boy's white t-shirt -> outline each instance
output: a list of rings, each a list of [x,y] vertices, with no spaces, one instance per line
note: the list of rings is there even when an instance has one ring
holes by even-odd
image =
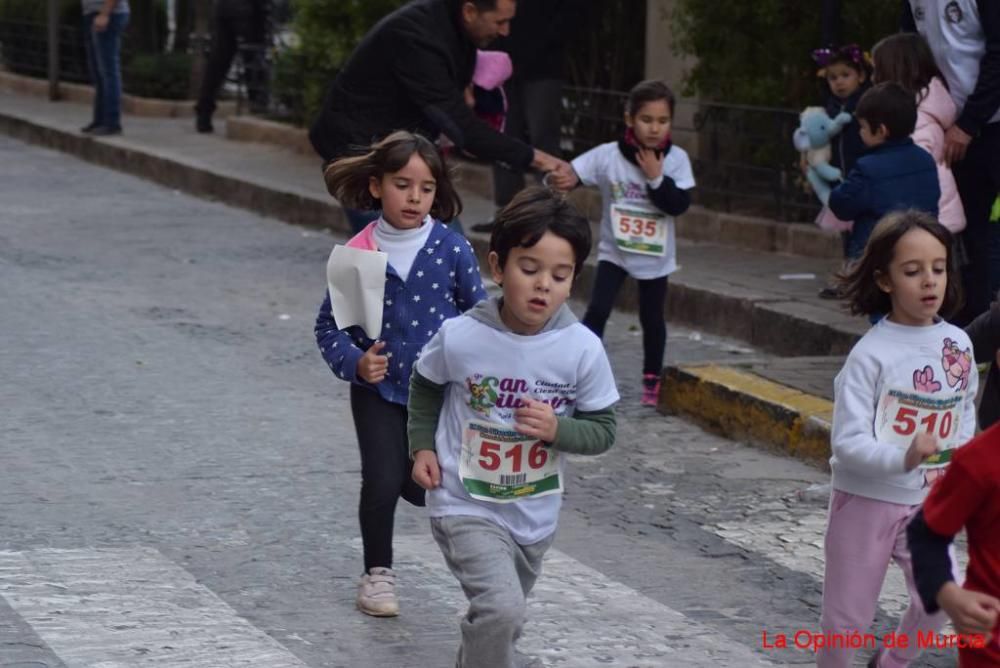
[[[652,279],[668,275],[676,270],[676,243],[674,218],[665,214],[654,205],[647,195],[646,186],[651,184],[639,168],[622,155],[617,142],[609,142],[593,148],[572,161],[572,167],[583,184],[598,187],[602,198],[602,214],[598,252],[598,261],[608,261],[623,268],[636,279]],[[664,256],[645,255],[619,250],[612,229],[612,208],[615,204],[649,212],[653,215],[665,217],[667,229],[667,247]],[[663,175],[672,178],[678,188],[685,190],[694,188],[695,182],[689,158],[685,151],[673,144],[663,161]]]
[[[459,462],[464,425],[470,420],[480,420],[514,426],[515,399],[526,397],[550,403],[556,416],[572,416],[574,410],[593,411],[606,409],[620,399],[602,342],[581,323],[528,336],[496,329],[466,314],[446,321],[423,350],[415,366],[418,372],[433,383],[446,385],[445,400],[436,431],[435,442],[441,474],[441,486],[427,493],[427,507],[432,517],[468,515],[490,519],[507,529],[519,544],[526,545],[540,541],[555,531],[561,503],[561,494],[522,499],[511,503],[497,503],[471,498],[459,477]],[[564,478],[565,456],[560,458],[560,476]]]
[[[925,327],[904,326],[883,318],[866,333],[853,348],[834,382],[835,399],[831,437],[832,488],[860,496],[903,505],[921,504],[929,490],[921,467],[905,473],[903,463],[906,450],[916,433],[931,433],[942,442],[953,440],[956,446],[965,443],[974,436],[976,429],[975,400],[979,381],[971,341],[963,330],[944,321]]]

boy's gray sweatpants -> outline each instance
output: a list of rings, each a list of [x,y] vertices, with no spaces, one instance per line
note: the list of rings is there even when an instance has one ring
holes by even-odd
[[[526,598],[540,573],[543,555],[553,542],[554,534],[536,543],[524,546],[517,543],[508,531],[493,521],[473,516],[450,516],[431,519],[432,532],[451,571],[459,581],[469,601],[468,611],[461,623],[462,640],[456,664],[457,668],[512,668],[516,667],[514,647],[523,627],[526,611]]]

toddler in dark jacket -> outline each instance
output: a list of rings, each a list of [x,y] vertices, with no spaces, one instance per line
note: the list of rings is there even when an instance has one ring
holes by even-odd
[[[896,210],[915,209],[937,216],[940,191],[936,166],[932,156],[912,141],[910,135],[915,127],[917,114],[914,96],[895,83],[882,83],[873,87],[862,96],[855,111],[862,140],[868,149],[841,183],[830,194],[829,207],[839,219],[854,221],[847,245],[847,258],[852,260],[860,257],[875,225],[886,214]]]

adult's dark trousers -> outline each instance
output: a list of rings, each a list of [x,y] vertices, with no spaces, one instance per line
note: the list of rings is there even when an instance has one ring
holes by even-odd
[[[668,276],[644,280],[637,280],[639,293],[639,313],[643,343],[643,373],[660,375],[662,372],[667,332],[664,314],[664,305],[667,292]],[[607,261],[599,261],[590,302],[583,318],[583,324],[598,336],[603,338],[604,329],[612,311],[618,293],[628,273],[622,267]]]
[[[963,327],[988,309],[994,298],[995,286],[1000,284],[1000,266],[991,261],[991,237],[1000,234],[997,223],[990,223],[989,219],[992,206],[1000,189],[1000,121],[985,125],[980,134],[969,144],[965,158],[952,166],[968,225],[962,234],[968,260],[963,271],[963,285],[966,299],[964,308],[953,321]]]
[[[94,85],[93,125],[117,130],[121,128],[121,112],[122,82],[120,62],[121,38],[129,21],[129,13],[111,13],[108,24],[104,31],[96,31],[93,26],[97,13],[87,13],[83,18],[85,38],[84,42],[90,75]]]
[[[374,567],[391,567],[393,559],[392,546],[395,508],[400,497],[417,506],[425,505],[424,490],[411,479],[412,463],[410,459],[407,431],[407,411],[406,406],[386,401],[374,390],[352,383],[350,390],[350,403],[360,450],[362,479],[359,509],[359,518],[363,543],[365,572]]]
[[[514,78],[504,88],[508,102],[504,133],[552,155],[559,156],[561,131],[560,116],[563,81],[558,79],[522,80]],[[493,169],[495,204],[500,207],[504,206],[525,186],[524,173],[495,165]]]
[[[265,32],[265,20],[261,10],[246,0],[216,0],[212,23],[212,39],[195,110],[201,117],[211,117],[216,108],[216,98],[236,54],[240,51],[246,78],[247,92],[253,111],[266,107],[267,93],[267,70],[263,55]]]

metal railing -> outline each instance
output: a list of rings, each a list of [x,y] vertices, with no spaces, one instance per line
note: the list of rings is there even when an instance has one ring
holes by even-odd
[[[697,184],[694,193],[694,201],[713,209],[796,222],[813,220],[820,207],[814,196],[803,189],[798,153],[791,144],[792,134],[799,122],[798,113],[793,110],[709,102],[682,101],[677,102],[672,131],[674,141],[689,151]],[[596,145],[620,137],[624,130],[623,113],[627,94],[620,91],[567,87],[564,93],[562,116],[563,137],[562,146],[567,155],[574,156]]]
[[[0,60],[9,71],[45,79],[48,74],[48,25],[43,22],[31,22],[8,20],[1,20],[0,25]],[[58,29],[59,41],[59,65],[60,79],[69,82],[89,82],[88,70],[82,26],[59,25]],[[129,53],[127,39],[123,37],[123,59]]]
[[[792,110],[710,102],[679,101],[674,115],[673,140],[689,151],[697,183],[693,201],[713,209],[797,222],[813,220],[819,208],[814,196],[803,189],[798,155],[790,140],[798,122],[798,113]],[[567,157],[575,156],[601,143],[620,137],[624,129],[622,116],[627,93],[618,91],[566,86],[562,102],[562,148]],[[272,88],[274,69],[273,50],[244,44],[242,58],[238,57],[231,75],[235,75],[236,97],[241,108],[245,97],[250,99],[252,111],[273,117],[303,119],[301,88],[286,90]],[[43,23],[0,21],[0,59],[9,70],[42,78],[47,75],[48,51],[47,26]],[[60,77],[62,81],[87,82],[88,78],[82,28],[64,25],[59,28]],[[126,34],[123,41],[123,63],[127,63],[133,54]],[[300,63],[287,60],[288,52],[281,54],[285,66],[302,67]],[[267,73],[254,73],[254,66],[266,65]]]

